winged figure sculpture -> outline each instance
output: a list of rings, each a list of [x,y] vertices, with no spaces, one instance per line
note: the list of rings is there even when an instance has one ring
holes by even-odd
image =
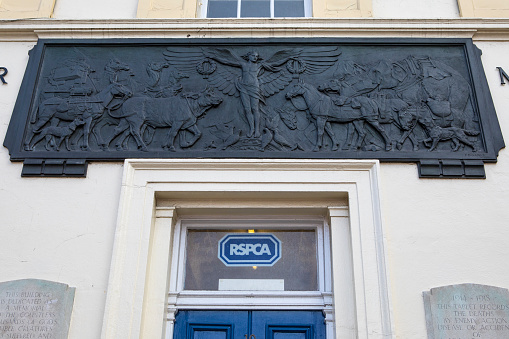
[[[170,47],[163,53],[167,61],[179,70],[186,71],[197,71],[206,76],[211,86],[216,88],[226,95],[235,96],[240,98],[249,127],[248,137],[260,137],[261,104],[265,105],[265,99],[283,90],[292,80],[294,76],[298,76],[302,73],[311,74],[320,74],[335,64],[341,52],[338,47],[326,46],[327,47],[297,48],[281,49],[265,60],[259,54],[256,50],[252,50],[240,56],[225,48],[204,48],[192,51],[173,51]],[[216,62],[227,67],[217,68]]]

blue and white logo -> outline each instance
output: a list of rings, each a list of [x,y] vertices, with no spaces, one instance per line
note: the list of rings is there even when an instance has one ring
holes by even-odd
[[[256,233],[241,234],[237,233],[233,234],[228,234],[221,239],[218,244],[218,257],[226,266],[273,266],[281,257],[281,241],[272,234]]]

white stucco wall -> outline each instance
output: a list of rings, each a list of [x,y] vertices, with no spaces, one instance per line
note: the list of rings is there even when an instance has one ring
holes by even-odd
[[[389,267],[396,334],[400,339],[422,339],[426,334],[422,292],[431,288],[450,284],[469,283],[483,284],[509,288],[509,272],[507,268],[509,229],[506,224],[509,219],[509,153],[506,148],[500,152],[497,164],[485,164],[486,180],[452,180],[418,179],[416,165],[398,164],[381,164],[382,179],[381,192],[383,217],[389,257]],[[508,141],[509,129],[509,118],[507,111],[509,104],[509,86],[501,86],[496,66],[502,66],[508,69],[509,65],[505,56],[509,51],[509,42],[476,42],[477,46],[483,50],[482,58],[503,133]]]
[[[378,18],[396,18],[400,19],[423,18],[429,19],[434,18],[445,18],[450,19],[459,17],[459,8],[456,0],[373,0],[373,17]]]
[[[84,339],[98,338],[100,334],[112,252],[114,234],[121,183],[122,164],[93,164],[89,166],[87,178],[20,178],[22,163],[10,163],[7,148],[0,147],[0,281],[33,278],[61,282],[76,288],[75,300],[69,338]],[[0,140],[3,142],[14,104],[28,58],[27,52],[32,47],[33,43],[1,42],[0,47],[2,54],[2,65],[10,70],[6,77],[7,85],[0,85]]]
[[[127,19],[136,18],[138,2],[137,0],[88,0],[84,1],[74,0],[56,0],[52,18],[59,19]]]
[[[373,8],[373,17],[378,18],[399,18],[403,19],[414,18],[459,18],[459,11],[457,0],[373,0],[372,4]],[[138,4],[138,0],[90,0],[86,1],[66,0],[56,0],[54,10],[52,17],[58,19],[100,19],[104,18],[115,19],[122,19],[136,18],[136,13]]]
[[[507,222],[509,218],[509,150],[502,150],[497,164],[486,164],[487,180],[452,180],[418,179],[416,164],[381,164],[381,206],[387,244],[388,262],[395,334],[398,339],[421,339],[426,337],[422,292],[437,286],[469,282],[509,288],[509,272],[507,268],[509,229]],[[86,178],[20,178],[21,163],[10,163],[7,149],[0,146],[0,225],[2,232],[0,239],[0,281],[28,278],[46,279],[65,283],[77,288],[69,339],[99,338],[101,331],[123,168],[120,163],[91,163]],[[3,141],[28,59],[27,53],[34,43],[30,42],[0,42],[1,64],[9,69],[8,85],[0,85],[0,141]],[[482,58],[503,133],[509,143],[509,86],[500,86],[496,65],[509,70],[509,42],[480,41],[475,44],[483,50]],[[373,13],[378,18],[458,18],[458,10],[455,0],[442,1],[436,0],[373,0]],[[54,18],[135,18],[137,0],[123,1],[119,0],[78,2],[74,0],[56,0]]]

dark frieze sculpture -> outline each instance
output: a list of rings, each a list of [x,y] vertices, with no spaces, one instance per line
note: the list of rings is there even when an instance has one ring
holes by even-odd
[[[396,46],[331,43],[288,43],[264,44],[255,40],[217,44],[202,40],[197,44],[165,43],[150,44],[141,50],[131,45],[103,45],[49,46],[38,51],[43,66],[24,85],[32,90],[31,105],[17,104],[18,116],[26,115],[18,154],[20,159],[29,157],[48,158],[122,159],[128,157],[245,157],[322,158],[376,158],[388,160],[448,158],[461,159],[497,159],[486,129],[492,122],[483,125],[483,111],[493,110],[488,101],[488,108],[478,96],[481,86],[474,86],[472,69],[476,69],[465,56],[465,46],[436,43],[425,48],[406,43]],[[496,130],[496,143],[504,145]],[[17,139],[11,132],[5,140]]]
[[[90,150],[91,134],[96,138],[96,148],[108,151],[113,141],[117,150],[132,147],[144,151],[149,151],[151,129],[170,128],[160,147],[165,150],[177,151],[173,140],[180,134],[179,149],[191,148],[202,135],[197,119],[209,109],[218,106],[222,102],[221,93],[237,107],[229,115],[223,114],[223,126],[237,118],[231,134],[213,138],[208,141],[223,148],[235,146],[242,150],[262,151],[269,150],[286,150],[339,151],[342,143],[345,150],[390,151],[395,147],[400,151],[409,140],[414,151],[424,147],[431,151],[467,149],[473,153],[482,146],[478,137],[480,131],[475,114],[470,104],[470,85],[460,74],[446,65],[428,57],[418,58],[410,56],[403,60],[378,60],[372,65],[361,65],[354,62],[341,60],[339,47],[314,48],[306,49],[280,49],[264,60],[255,49],[239,56],[229,49],[210,48],[195,52],[176,52],[169,48],[161,52],[167,62],[150,62],[145,67],[149,78],[143,91],[138,92],[126,79],[120,80],[120,74],[131,71],[131,66],[117,59],[111,59],[104,67],[104,75],[110,83],[99,89],[90,77],[92,71],[86,60],[70,59],[62,66],[52,69],[43,95],[54,94],[34,105],[25,142],[26,151],[41,147],[49,151],[59,151],[53,136],[47,132],[48,127],[72,128],[75,140],[81,140],[80,150]],[[193,71],[203,76],[203,84],[210,87],[200,92],[186,92],[180,80],[188,78]],[[299,114],[306,115],[308,125],[299,130],[294,125]],[[267,105],[267,99],[281,92],[279,106]],[[301,75],[315,75],[315,83],[307,82]],[[162,81],[161,76],[166,69],[172,74]],[[330,140],[328,147],[323,146],[324,133]],[[337,124],[349,128],[348,133],[342,133]],[[43,134],[48,142],[37,145]],[[305,139],[294,135],[305,130]],[[218,124],[204,128],[222,129]],[[114,126],[113,130],[104,130],[107,125]],[[136,73],[130,74],[136,80]]]

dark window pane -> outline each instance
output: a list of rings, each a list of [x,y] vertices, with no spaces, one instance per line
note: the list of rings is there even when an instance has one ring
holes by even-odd
[[[274,17],[304,17],[304,0],[274,0]]]
[[[227,18],[231,17],[236,18],[237,16],[237,0],[208,0],[208,7],[207,18]]]
[[[314,230],[307,230],[289,231],[277,230],[259,231],[263,233],[270,233],[281,241],[281,258],[272,266],[226,266],[218,257],[218,243],[226,234],[237,233],[231,230],[189,230],[187,236],[187,246],[185,278],[185,290],[219,290],[219,279],[246,279],[250,280],[267,279],[284,280],[284,291],[314,291],[318,290],[317,277],[317,255],[316,234]],[[238,233],[248,233],[244,231]]]
[[[242,0],[241,5],[241,17],[270,17],[270,0]]]

